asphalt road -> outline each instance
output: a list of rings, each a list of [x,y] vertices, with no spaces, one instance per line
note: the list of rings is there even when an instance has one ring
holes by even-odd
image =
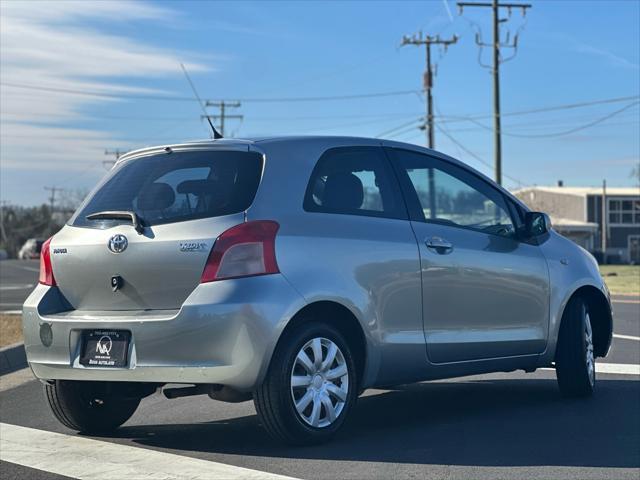
[[[0,313],[8,311],[17,311],[22,309],[22,305],[29,294],[33,289],[38,280],[39,270],[39,260],[5,260],[0,262]]]
[[[227,404],[200,397],[166,400],[160,393],[145,399],[136,413],[114,436],[97,439],[114,444],[179,455],[181,459],[198,459],[304,479],[356,479],[515,478],[638,479],[640,475],[640,375],[599,374],[596,394],[591,399],[567,400],[559,395],[553,371],[540,370],[533,374],[515,373],[486,375],[446,381],[422,383],[391,390],[370,390],[361,397],[344,431],[330,444],[315,447],[293,448],[274,444],[260,425],[251,402]],[[38,381],[29,381],[0,394],[0,422],[75,436],[55,421],[49,412]],[[615,335],[612,353],[602,363],[640,365],[640,304],[633,300],[614,304],[616,314]],[[64,477],[4,462],[0,467],[0,478],[55,479]]]

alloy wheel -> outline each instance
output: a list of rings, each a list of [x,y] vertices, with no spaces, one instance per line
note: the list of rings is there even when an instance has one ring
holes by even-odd
[[[595,362],[593,340],[593,336],[589,313],[587,312],[585,315],[585,358],[589,380],[590,384],[593,386],[595,382]]]

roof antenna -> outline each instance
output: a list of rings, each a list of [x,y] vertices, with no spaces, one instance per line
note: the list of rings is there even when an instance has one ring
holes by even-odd
[[[196,89],[188,74],[188,73],[183,63],[179,63],[182,69],[186,78],[192,89],[195,97],[201,107],[205,117],[207,120],[212,131],[212,135],[213,139],[219,139],[224,138],[216,129],[212,123],[210,118],[205,108],[205,106],[198,94]]]

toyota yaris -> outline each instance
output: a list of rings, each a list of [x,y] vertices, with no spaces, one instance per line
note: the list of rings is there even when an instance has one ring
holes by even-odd
[[[612,312],[608,293],[593,256],[552,230],[547,215],[531,211],[514,196],[479,173],[446,155],[413,145],[370,139],[335,137],[284,137],[247,140],[215,140],[138,150],[122,157],[61,231],[43,245],[39,284],[25,303],[23,315],[25,346],[30,367],[42,383],[55,418],[71,429],[95,433],[113,430],[130,418],[143,398],[162,388],[168,398],[200,394],[227,402],[253,400],[262,425],[276,438],[291,444],[326,441],[340,429],[361,392],[368,388],[481,373],[554,367],[562,394],[583,397],[593,393],[596,378],[595,359],[607,355],[612,335]]]

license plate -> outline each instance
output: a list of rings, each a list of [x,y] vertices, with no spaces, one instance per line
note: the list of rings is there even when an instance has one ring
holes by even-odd
[[[80,360],[80,364],[87,366],[104,367],[125,367],[127,363],[128,350],[131,333],[129,331],[115,330],[94,330],[90,331],[84,331],[82,337],[82,348]]]

